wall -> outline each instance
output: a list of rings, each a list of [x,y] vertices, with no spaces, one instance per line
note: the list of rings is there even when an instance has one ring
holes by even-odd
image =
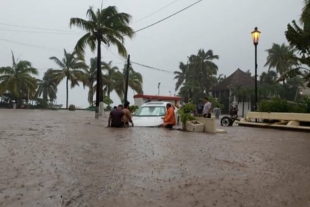
[[[246,112],[250,112],[251,110],[251,103],[249,102],[244,102],[244,116],[248,113]],[[241,117],[242,117],[242,111],[243,103],[241,102],[239,102],[238,107],[239,112],[238,110],[238,116]]]

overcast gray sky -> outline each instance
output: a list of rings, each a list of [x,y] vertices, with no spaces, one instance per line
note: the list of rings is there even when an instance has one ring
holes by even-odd
[[[133,40],[126,40],[126,47],[133,61],[172,72],[163,72],[133,65],[134,69],[142,74],[144,81],[143,88],[145,94],[157,94],[157,83],[161,82],[160,95],[169,95],[169,90],[174,94],[175,83],[173,71],[178,70],[179,61],[186,62],[189,55],[197,53],[198,49],[212,49],[215,54],[219,55],[220,59],[215,61],[219,68],[218,74],[224,74],[228,76],[238,68],[245,70],[250,69],[254,74],[254,48],[250,34],[256,25],[262,33],[258,48],[258,64],[259,74],[267,69],[263,68],[267,54],[265,50],[271,47],[273,43],[286,43],[285,32],[287,25],[294,19],[298,21],[304,0],[204,0],[194,6],[154,26],[137,33]],[[197,0],[147,0],[31,0],[24,1],[17,0],[0,0],[0,67],[11,65],[11,49],[17,58],[30,61],[39,70],[41,78],[48,68],[58,68],[48,57],[55,56],[59,58],[63,58],[63,47],[68,53],[72,51],[78,39],[82,36],[84,32],[76,28],[69,29],[69,21],[71,17],[86,18],[86,10],[91,6],[96,8],[116,5],[119,11],[131,14],[133,18],[131,24],[135,31],[170,15],[197,1]],[[87,88],[77,87],[69,91],[69,104],[74,104],[79,107],[87,107]],[[113,61],[116,66],[122,69],[124,62],[104,48],[102,55],[102,61]],[[58,86],[57,103],[65,105],[65,85],[64,81]],[[85,56],[88,64],[91,57],[95,57],[95,53],[87,51]],[[113,92],[112,97],[116,105],[120,103],[119,99]],[[162,10],[146,18],[145,17],[173,2],[174,3]],[[129,89],[129,101],[133,103],[133,91]],[[48,28],[52,31],[26,28],[26,27]],[[55,30],[70,31],[75,31],[75,33],[60,32]],[[116,49],[112,46],[111,51],[117,55]],[[19,27],[11,25],[26,26]]]

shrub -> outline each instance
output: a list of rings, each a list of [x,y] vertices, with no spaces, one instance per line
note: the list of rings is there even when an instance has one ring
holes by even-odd
[[[183,129],[185,130],[186,122],[189,121],[193,120],[195,119],[191,112],[192,112],[196,109],[196,105],[191,103],[186,103],[185,105],[181,107],[178,111],[179,116],[180,114],[180,119],[183,125]]]
[[[131,113],[133,113],[140,107],[136,105],[131,105],[133,106],[129,106],[129,111],[130,109]]]
[[[105,109],[105,111],[111,111],[112,107],[109,105],[107,105]]]
[[[264,100],[260,102],[258,107],[258,111],[263,112],[281,112],[300,113],[306,113],[307,111],[307,104],[303,103],[289,103],[288,101],[280,99],[281,98],[274,98],[270,100]]]
[[[76,109],[75,105],[71,104],[70,106],[69,104],[69,111],[75,111]]]

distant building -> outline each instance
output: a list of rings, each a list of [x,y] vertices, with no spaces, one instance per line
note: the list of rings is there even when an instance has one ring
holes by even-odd
[[[160,101],[164,101],[169,102],[174,105],[178,104],[179,106],[180,104],[180,100],[181,102],[182,98],[177,96],[165,96],[149,95],[141,94],[137,94],[135,95],[134,96],[134,105],[141,106],[143,104],[150,98],[152,102]]]
[[[253,89],[255,86],[255,81],[253,77],[252,77],[247,73],[243,71],[238,68],[237,70],[225,79],[219,83],[219,84],[212,88],[211,92],[213,97],[220,100],[220,101],[224,106],[223,110],[222,108],[222,113],[229,113],[230,105],[238,105],[238,114],[241,116],[243,111],[244,115],[249,111],[251,111],[251,100],[248,96],[244,95],[244,98],[241,94],[243,93],[239,91],[239,95],[234,94],[236,93],[233,92],[239,89],[240,90],[245,89],[245,90],[249,89]],[[243,97],[244,99],[244,104],[243,101]]]

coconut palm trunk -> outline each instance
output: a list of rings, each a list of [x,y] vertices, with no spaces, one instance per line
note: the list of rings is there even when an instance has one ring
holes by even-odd
[[[96,103],[95,118],[99,118],[99,104],[102,100],[102,82],[101,65],[101,46],[100,35],[97,35],[97,80],[96,97]]]
[[[69,91],[68,90],[68,84],[69,80],[67,76],[66,81],[66,109],[68,109],[68,97],[69,99],[68,95]]]

